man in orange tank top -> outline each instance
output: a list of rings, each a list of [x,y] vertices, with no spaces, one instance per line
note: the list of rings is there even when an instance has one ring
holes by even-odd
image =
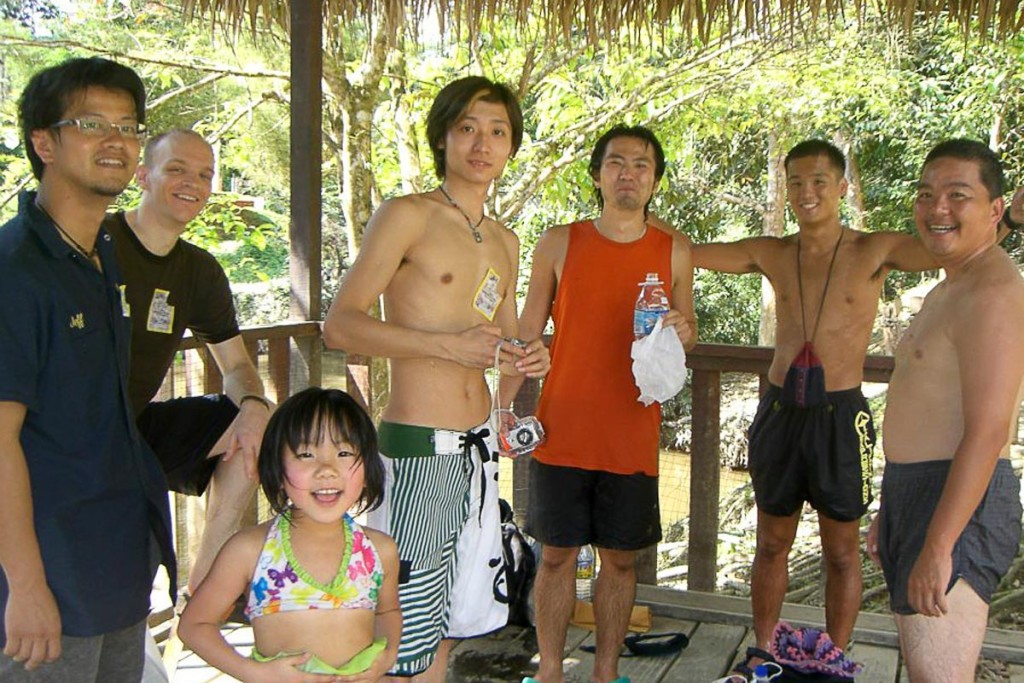
[[[643,406],[631,372],[632,315],[639,288],[648,273],[657,273],[666,283],[671,303],[663,325],[673,327],[687,349],[697,342],[692,295],[692,268],[688,238],[653,226],[647,222],[647,207],[666,165],[658,139],[646,128],[617,127],[608,131],[596,144],[589,164],[602,214],[597,219],[553,227],[542,235],[536,247],[529,290],[520,323],[520,335],[529,340],[541,334],[550,315],[556,327],[551,347],[552,369],[544,385],[538,412],[548,438],[535,452],[531,466],[528,529],[544,546],[536,584],[537,594],[545,597],[535,605],[541,668],[531,681],[563,682],[562,653],[574,603],[575,563],[581,545],[596,545],[602,564],[595,591],[597,647],[592,679],[598,683],[625,682],[618,675],[618,658],[635,596],[634,552],[661,539],[657,481],[660,405]],[[511,400],[519,380],[508,378],[501,394]]]

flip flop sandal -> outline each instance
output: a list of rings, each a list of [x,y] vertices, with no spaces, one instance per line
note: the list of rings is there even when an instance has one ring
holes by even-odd
[[[651,633],[631,635],[624,639],[625,646],[632,655],[639,656],[653,656],[673,654],[686,648],[690,641],[686,634],[678,632],[666,632],[664,633]]]
[[[747,647],[744,661],[733,668],[729,675],[718,681],[731,682],[737,679],[744,682],[752,680],[754,675],[754,668],[750,664],[750,659],[755,658],[762,659],[764,663],[776,663],[775,659],[771,653],[755,646]]]
[[[632,635],[626,637],[623,644],[626,649],[620,653],[620,658],[625,658],[639,656],[655,656],[673,654],[680,651],[688,646],[689,640],[688,635],[677,632],[667,632],[665,633],[652,633]],[[585,652],[594,653],[597,648],[593,645],[586,645],[579,648]]]

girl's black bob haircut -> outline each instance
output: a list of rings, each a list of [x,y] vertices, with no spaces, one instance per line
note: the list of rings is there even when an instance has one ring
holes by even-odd
[[[358,501],[359,511],[368,511],[379,507],[383,500],[384,466],[378,451],[377,433],[369,416],[355,400],[341,390],[310,387],[288,398],[276,411],[270,419],[262,441],[258,462],[258,472],[261,487],[273,510],[283,515],[289,507],[285,489],[284,458],[287,450],[294,452],[304,444],[318,444],[325,438],[345,441],[353,446],[356,456],[362,463],[364,471],[364,488]]]

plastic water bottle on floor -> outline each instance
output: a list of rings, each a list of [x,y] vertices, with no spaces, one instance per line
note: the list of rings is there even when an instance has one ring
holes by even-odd
[[[592,597],[592,583],[594,578],[595,568],[595,556],[591,545],[585,545],[580,548],[577,559],[575,584],[576,588],[576,599],[583,601],[591,601]]]
[[[755,667],[753,673],[752,683],[769,683],[774,679],[781,675],[782,669],[779,665],[773,662],[769,662],[760,664]]]
[[[650,334],[654,327],[658,318],[662,317],[669,309],[668,298],[658,273],[648,273],[644,282],[639,283],[640,291],[634,310],[634,337],[638,340]]]

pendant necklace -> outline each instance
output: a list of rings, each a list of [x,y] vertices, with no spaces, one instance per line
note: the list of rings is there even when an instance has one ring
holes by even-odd
[[[463,215],[476,243],[482,243],[482,236],[478,229],[482,223],[485,217],[485,213],[481,215],[480,219],[474,223],[469,216],[447,191],[442,183],[438,188],[451,206],[457,209]]]
[[[803,333],[805,341],[813,344],[820,321],[836,258],[840,246],[843,239],[844,233],[841,228],[839,237],[834,248],[826,278],[824,287],[811,336],[807,339],[804,305],[804,296],[802,284],[802,272],[800,258],[801,243],[798,237],[796,241],[797,251],[797,265],[798,289],[801,308],[801,317]]]
[[[83,256],[88,260],[92,261],[98,255],[98,248],[95,244],[91,250],[87,250],[67,232],[62,227],[48,212],[43,206],[36,202],[36,206],[53,224],[64,238]]]

